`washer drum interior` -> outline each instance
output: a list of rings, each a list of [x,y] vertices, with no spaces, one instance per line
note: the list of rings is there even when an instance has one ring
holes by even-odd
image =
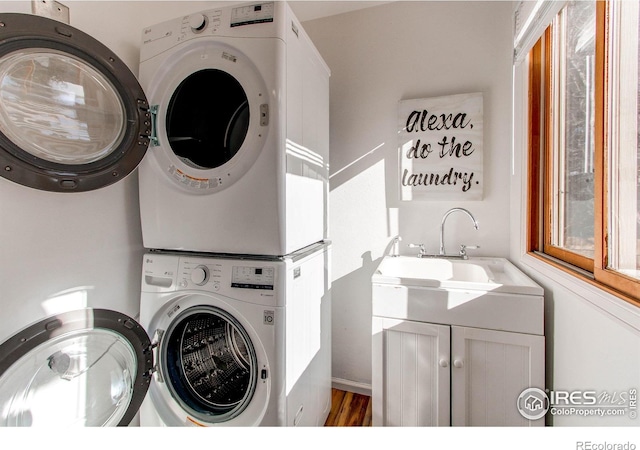
[[[178,316],[166,334],[162,345],[164,358],[163,365],[166,381],[175,400],[179,402],[183,408],[198,419],[209,422],[223,422],[238,416],[249,404],[255,391],[258,377],[258,367],[255,349],[246,331],[234,317],[221,309],[211,306],[196,306],[188,309]]]

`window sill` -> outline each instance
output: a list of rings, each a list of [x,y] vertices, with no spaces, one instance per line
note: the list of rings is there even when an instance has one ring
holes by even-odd
[[[594,281],[587,277],[562,266],[540,255],[528,253],[521,257],[521,264],[567,289],[607,314],[637,334],[640,334],[640,308],[630,298],[617,295],[596,285]]]

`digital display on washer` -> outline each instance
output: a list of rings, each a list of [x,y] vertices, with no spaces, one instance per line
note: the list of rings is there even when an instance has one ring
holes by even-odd
[[[267,290],[274,290],[274,277],[275,271],[274,267],[259,267],[237,266],[233,266],[232,270],[231,287],[236,288]]]
[[[269,2],[267,3],[263,3],[237,7],[232,10],[231,21],[230,26],[233,27],[260,23],[273,22],[274,18],[274,2]]]

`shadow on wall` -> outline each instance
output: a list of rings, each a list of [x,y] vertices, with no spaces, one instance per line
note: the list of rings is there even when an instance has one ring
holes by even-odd
[[[381,161],[385,161],[385,176],[384,180],[392,180],[397,179],[397,148],[394,144],[386,144],[386,142],[381,142],[370,150],[342,167],[330,175],[330,190],[333,191],[375,165]],[[385,182],[387,207],[397,207],[399,202],[399,193],[397,189]]]
[[[371,303],[372,291],[371,278],[383,257],[373,260],[371,250],[361,254],[362,262],[361,267],[332,282],[332,292],[340,292],[340,297],[333,296],[334,310],[339,310],[341,314],[334,314],[332,318],[333,335],[344,336],[353,336],[353,341],[343,344],[347,346],[359,343],[359,333],[363,330],[371,330],[372,307]],[[362,360],[370,362],[371,347],[367,346],[358,350],[359,355],[355,355],[340,361],[340,355],[334,352],[334,365],[339,367],[341,377],[350,380],[359,380],[358,376],[362,369]],[[370,383],[370,380],[360,380],[365,382]]]

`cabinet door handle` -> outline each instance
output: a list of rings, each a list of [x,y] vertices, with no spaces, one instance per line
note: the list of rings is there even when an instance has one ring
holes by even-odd
[[[463,366],[464,365],[462,360],[457,359],[455,360],[454,361],[454,367],[458,368],[462,368]]]
[[[448,367],[448,360],[444,358],[441,358],[439,362],[440,367],[444,368]]]

